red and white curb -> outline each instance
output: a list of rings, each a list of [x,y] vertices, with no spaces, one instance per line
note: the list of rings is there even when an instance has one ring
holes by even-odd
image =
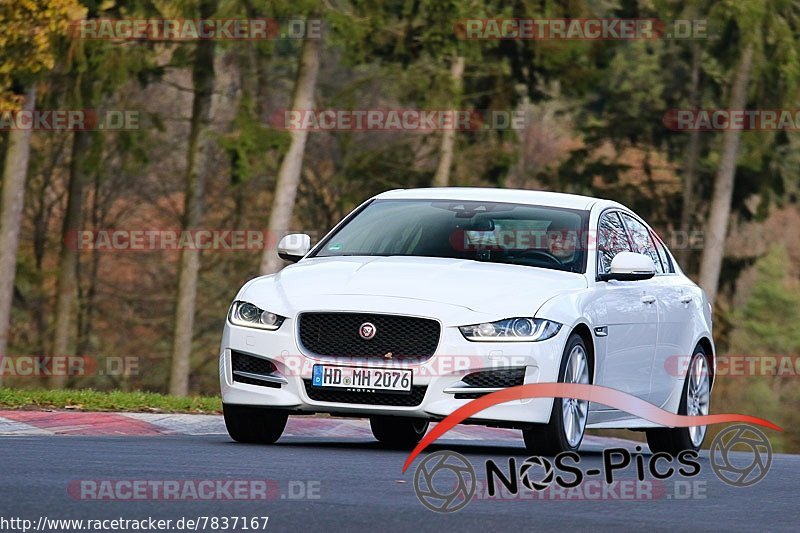
[[[160,430],[158,426],[131,416],[127,413],[74,412],[64,411],[0,411],[0,435],[97,435],[158,435],[167,433]]]
[[[222,415],[214,415],[53,411],[34,411],[0,410],[0,436],[149,436],[172,435],[227,435]],[[300,416],[290,418],[283,437],[339,438],[373,440],[368,420],[343,418]],[[461,425],[446,433],[445,440],[494,441],[513,441],[521,444],[522,440],[520,432],[516,430]],[[608,445],[612,441],[623,446],[633,444],[626,440],[586,436],[584,443]]]

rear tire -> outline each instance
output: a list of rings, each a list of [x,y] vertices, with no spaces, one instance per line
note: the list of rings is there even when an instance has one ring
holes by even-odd
[[[702,346],[697,345],[688,368],[678,412],[681,415],[703,415],[708,414],[710,401],[710,369],[707,356]],[[652,453],[665,452],[674,456],[685,450],[695,451],[699,450],[705,437],[706,426],[699,426],[695,428],[684,427],[674,428],[655,428],[646,430],[647,441]]]
[[[370,424],[373,435],[380,442],[390,447],[401,448],[410,448],[416,445],[422,438],[428,430],[429,422],[425,419],[401,417],[383,416],[370,417]]]
[[[228,433],[233,440],[242,443],[271,444],[276,442],[284,431],[288,418],[288,412],[254,406],[222,404],[225,423]]]
[[[562,452],[578,450],[583,438],[588,417],[588,402],[571,399],[555,398],[549,422],[523,430],[523,437],[527,451],[534,455],[556,455]],[[567,341],[558,376],[558,383],[591,383],[591,364],[585,344],[581,336],[573,333]]]

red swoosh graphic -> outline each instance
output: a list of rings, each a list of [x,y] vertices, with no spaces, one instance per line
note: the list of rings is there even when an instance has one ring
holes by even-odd
[[[722,414],[699,416],[690,416],[673,414],[643,400],[622,391],[601,386],[586,384],[542,383],[515,386],[504,390],[495,392],[473,400],[456,410],[436,425],[420,442],[409,455],[403,467],[404,474],[413,461],[425,448],[458,424],[477,413],[495,405],[515,400],[534,398],[574,398],[604,405],[621,410],[638,417],[664,426],[675,427],[687,427],[720,423],[739,422],[749,423],[783,431],[781,427],[767,420],[753,416],[738,414]]]

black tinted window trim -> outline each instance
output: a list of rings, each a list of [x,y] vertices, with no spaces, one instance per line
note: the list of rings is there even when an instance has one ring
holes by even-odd
[[[644,231],[649,241],[656,258],[659,261],[657,266],[653,260],[656,270],[656,275],[662,275],[666,273],[666,269],[661,259],[652,235],[653,233],[652,229],[641,219],[626,212],[622,212],[620,217],[625,227],[632,245],[632,247],[637,253],[641,253],[648,256],[653,259],[650,253],[645,253],[639,250],[639,248],[633,240],[634,229],[630,225],[631,223],[626,220],[626,217],[640,224]],[[659,273],[658,265],[662,266]]]
[[[649,230],[650,234],[660,241],[666,252],[670,266],[670,271],[666,273],[657,274],[657,276],[674,276],[678,274],[675,264],[675,260],[671,253],[671,252],[663,241],[641,217],[628,210],[617,207],[606,207],[598,214],[597,232],[599,228],[600,221],[605,214],[612,212],[619,214],[623,213],[628,215],[642,223]],[[599,276],[599,269],[600,265],[596,258],[596,252],[595,255],[595,259],[596,263],[595,268],[595,281],[600,281]],[[630,238],[625,232],[632,250],[634,247]],[[620,220],[624,223],[624,220]]]
[[[619,225],[623,228],[623,232],[628,245],[629,251],[633,251],[635,249],[634,244],[625,228],[624,221],[620,215],[623,211],[617,208],[606,208],[599,214],[598,219],[594,245],[595,249],[594,253],[596,265],[595,266],[595,281],[600,281],[599,279],[601,263],[598,259],[599,251],[599,237],[601,229],[600,228],[603,218],[611,214],[615,215],[619,221]]]
[[[658,248],[659,244],[664,253],[666,260],[668,264],[668,270],[662,275],[667,275],[676,274],[674,260],[671,255],[671,253],[664,242],[656,232],[650,228],[649,228],[651,236],[654,240],[657,248]]]

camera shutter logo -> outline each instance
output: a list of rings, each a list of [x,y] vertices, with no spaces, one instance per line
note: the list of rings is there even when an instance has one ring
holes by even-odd
[[[773,453],[770,441],[764,433],[753,426],[742,424],[738,424],[729,427],[719,433],[711,443],[709,457],[712,469],[719,479],[725,483],[737,487],[746,487],[754,485],[766,477],[771,465]],[[741,452],[732,451],[736,445],[746,446],[749,450]],[[749,463],[744,466],[738,467],[737,463]],[[737,454],[741,457],[731,457],[732,453]]]
[[[473,467],[465,457],[453,451],[445,450],[429,454],[419,465],[415,471],[414,482],[415,493],[422,504],[429,509],[436,512],[445,513],[455,512],[463,508],[470,503],[475,494],[477,486],[477,478]],[[434,479],[439,473],[439,483]]]
[[[554,471],[552,463],[547,459],[540,456],[533,456],[527,458],[520,469],[520,478],[524,486],[530,490],[541,491],[550,486],[554,478]],[[532,470],[537,468],[543,470],[544,474],[538,482],[531,479],[532,475]]]

